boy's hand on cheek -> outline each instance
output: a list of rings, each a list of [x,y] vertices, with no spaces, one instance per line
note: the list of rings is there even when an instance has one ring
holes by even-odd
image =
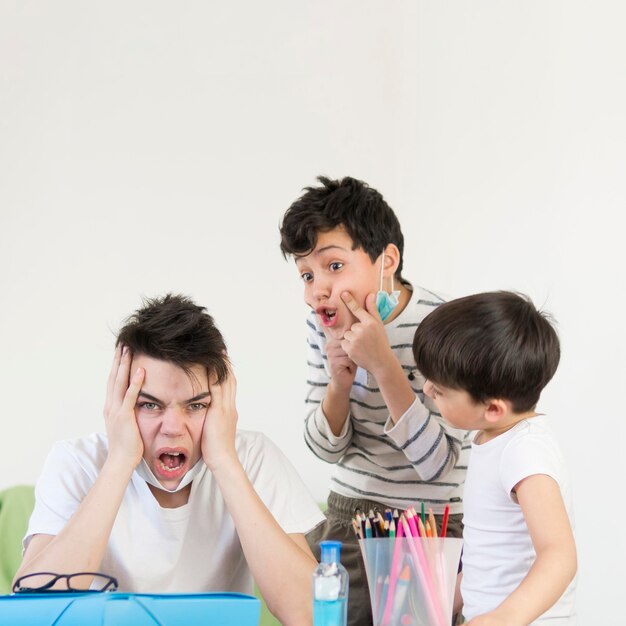
[[[117,462],[128,464],[134,469],[141,460],[144,449],[135,414],[135,407],[145,376],[145,370],[138,367],[131,378],[130,374],[132,355],[127,347],[118,346],[115,355],[108,382],[106,400],[104,410],[104,416],[109,446],[109,456],[114,456]]]
[[[341,346],[342,341],[335,339],[328,339],[326,346],[328,363],[331,377],[331,383],[337,390],[349,393],[355,377],[357,366],[348,356]]]
[[[211,400],[205,419],[202,432],[201,449],[203,459],[208,468],[213,471],[226,462],[236,457],[235,443],[236,427],[238,416],[236,408],[236,382],[230,366],[228,376],[221,384],[217,384],[214,379],[209,381],[209,388]]]
[[[366,298],[365,308],[361,307],[349,292],[344,292],[341,297],[346,305],[357,319],[357,320],[345,334],[341,346],[350,359],[376,377],[377,371],[384,369],[389,359],[394,357],[390,347],[383,323],[376,307],[374,294],[370,293]]]

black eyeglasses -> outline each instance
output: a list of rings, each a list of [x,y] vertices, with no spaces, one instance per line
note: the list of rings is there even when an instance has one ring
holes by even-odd
[[[43,593],[66,592],[94,592],[115,591],[118,587],[118,580],[111,576],[97,572],[85,572],[69,574],[59,574],[47,572],[39,572],[25,575],[17,579],[13,586],[13,593]],[[57,585],[60,581],[62,585]]]

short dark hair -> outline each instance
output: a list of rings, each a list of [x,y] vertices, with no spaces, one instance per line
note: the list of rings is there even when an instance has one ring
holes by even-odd
[[[225,342],[212,317],[206,312],[206,308],[197,305],[187,296],[166,293],[166,296],[143,300],[143,306],[126,319],[118,334],[116,345],[128,346],[133,354],[138,354],[173,363],[188,373],[194,365],[204,366],[209,374],[216,374],[218,384],[227,378],[228,370],[228,360]]]
[[[538,311],[528,297],[506,291],[482,293],[461,298],[440,305],[421,322],[414,337],[413,351],[417,367],[426,378],[443,386],[467,391],[477,403],[493,398],[510,400],[514,412],[521,413],[533,409],[537,403],[541,392],[554,375],[560,359],[559,339],[548,314]]]
[[[289,255],[299,256],[308,254],[315,248],[319,232],[329,231],[339,226],[343,226],[353,242],[353,249],[362,248],[374,263],[389,243],[396,244],[400,253],[400,261],[396,273],[397,278],[401,277],[404,239],[398,219],[381,194],[364,182],[351,177],[334,180],[320,175],[317,179],[322,184],[317,187],[305,187],[305,193],[292,204],[286,212],[280,227],[281,240],[280,247],[285,259]]]

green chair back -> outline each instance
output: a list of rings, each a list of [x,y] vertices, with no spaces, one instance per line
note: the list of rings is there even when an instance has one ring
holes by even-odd
[[[11,583],[22,559],[22,540],[26,532],[29,519],[34,506],[34,486],[15,486],[0,492],[0,593],[5,594],[11,592]]]

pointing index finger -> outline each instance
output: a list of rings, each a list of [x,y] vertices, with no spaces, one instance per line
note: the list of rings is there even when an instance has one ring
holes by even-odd
[[[353,314],[361,321],[363,321],[368,318],[371,317],[369,313],[359,305],[357,301],[353,297],[349,291],[345,291],[341,293],[341,297],[344,302]]]

